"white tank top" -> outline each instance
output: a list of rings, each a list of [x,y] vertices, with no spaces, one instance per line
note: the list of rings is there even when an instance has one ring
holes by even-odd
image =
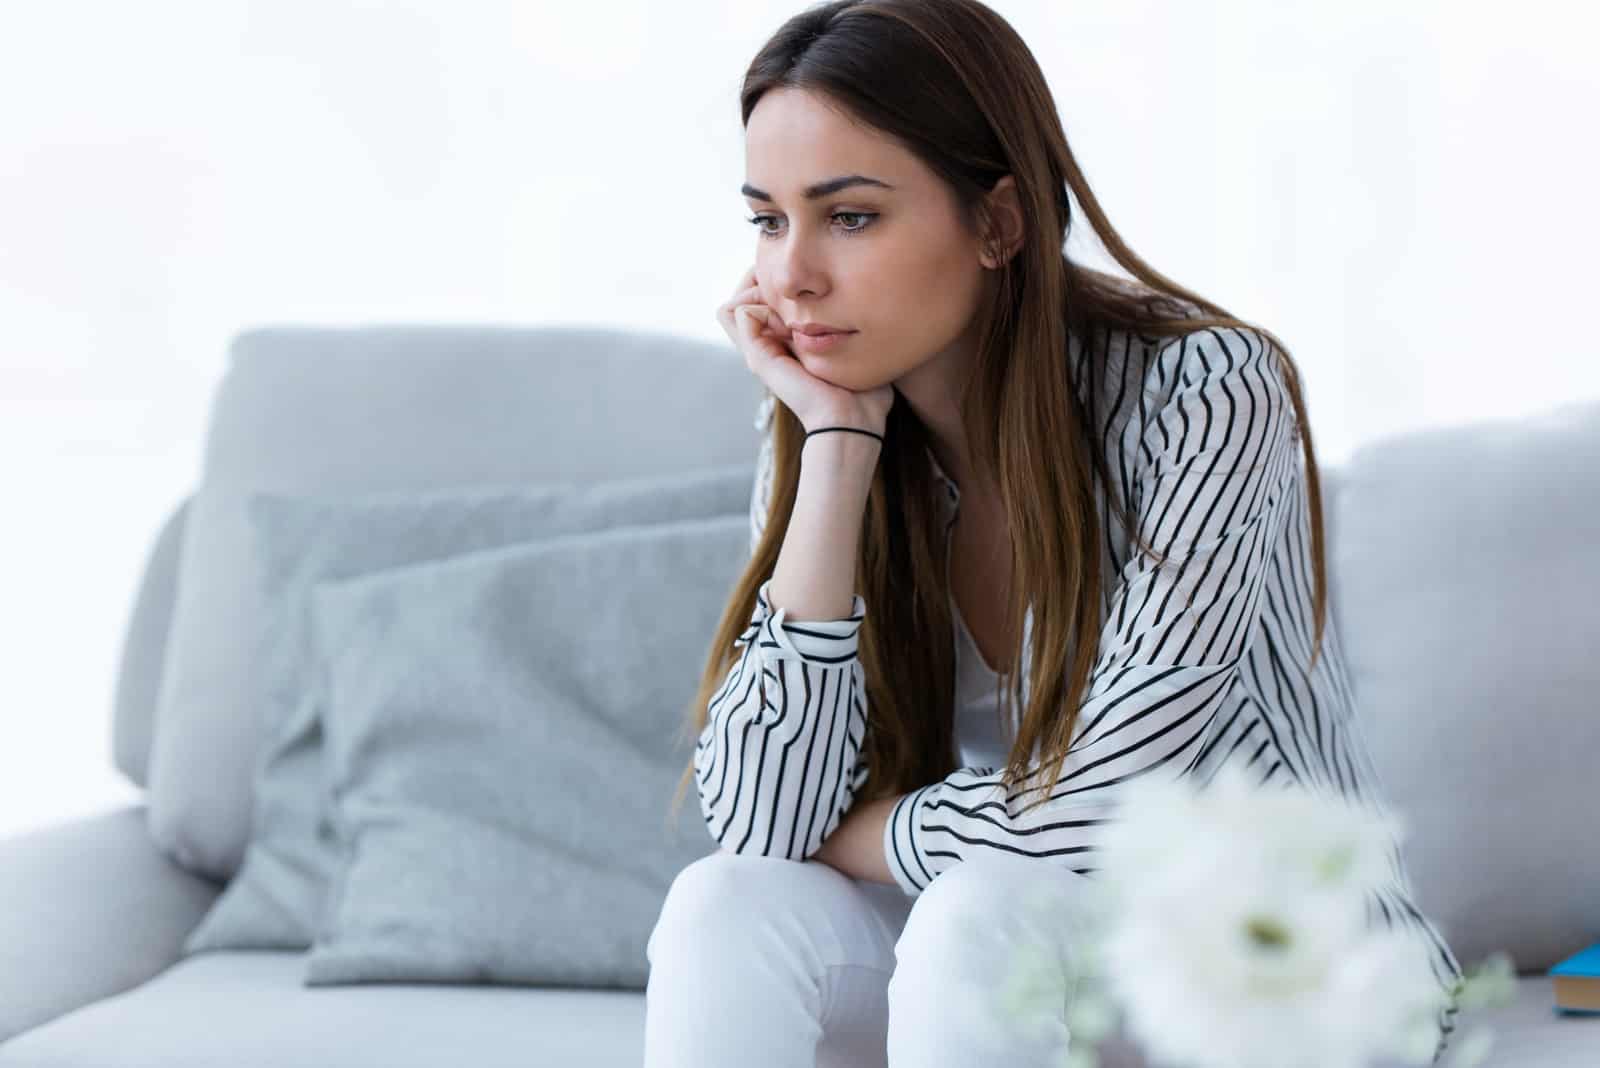
[[[968,768],[988,768],[991,773],[1003,768],[1016,734],[1015,717],[1008,717],[1004,730],[998,720],[997,674],[989,668],[961,616],[954,597],[950,595],[950,607],[955,633],[955,694],[954,729],[959,765]]]

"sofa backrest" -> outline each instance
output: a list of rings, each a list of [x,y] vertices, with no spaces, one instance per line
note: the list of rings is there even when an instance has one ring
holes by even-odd
[[[306,469],[316,467],[318,488],[345,486],[355,491],[501,481],[577,481],[647,475],[690,467],[754,461],[759,441],[751,423],[763,390],[730,345],[642,330],[549,326],[372,325],[349,328],[273,326],[250,329],[236,335],[208,417],[202,481],[290,489],[304,486]],[[173,509],[150,550],[125,633],[114,711],[113,748],[116,766],[139,786],[147,786],[154,720],[192,492]]]
[[[1326,508],[1334,637],[1343,647],[1360,722],[1387,798],[1409,830],[1403,849],[1421,909],[1435,921],[1464,964],[1504,949],[1522,971],[1538,972],[1600,938],[1600,864],[1592,780],[1600,757],[1600,404],[1591,400],[1530,416],[1410,433],[1365,445],[1339,467]]]

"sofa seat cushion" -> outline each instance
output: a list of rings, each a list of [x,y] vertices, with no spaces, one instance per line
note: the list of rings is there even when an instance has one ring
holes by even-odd
[[[392,1068],[432,1068],[444,1064],[475,1068],[637,1068],[643,1057],[645,996],[642,992],[560,988],[391,983],[311,988],[302,984],[306,955],[298,951],[211,952],[187,958],[140,986],[73,1012],[0,1045],[0,1068],[256,1068],[333,1068],[379,1064]],[[1600,1017],[1554,1015],[1548,976],[1520,977],[1516,1003],[1487,1010],[1467,1010],[1458,1019],[1457,1041],[1481,1022],[1496,1031],[1488,1064],[1536,1068],[1593,1068],[1600,1045]],[[1118,1035],[1103,1049],[1106,1068],[1134,1068],[1141,1062]]]
[[[1453,1041],[1458,1042],[1480,1024],[1493,1032],[1492,1044],[1484,1064],[1490,1068],[1501,1065],[1523,1068],[1571,1068],[1600,1064],[1600,1016],[1556,1013],[1553,1008],[1553,992],[1549,976],[1534,973],[1517,979],[1517,999],[1510,1004],[1465,1012],[1459,1017]]]
[[[0,1047],[0,1064],[9,1068],[57,1066],[80,1068],[336,1068],[340,1065],[433,1068],[444,1064],[476,1068],[538,1068],[545,1065],[593,1068],[638,1068],[643,1050],[644,995],[639,991],[419,984],[379,984],[317,988],[303,986],[306,953],[279,951],[211,952],[189,957],[137,988],[100,1001],[30,1031]]]

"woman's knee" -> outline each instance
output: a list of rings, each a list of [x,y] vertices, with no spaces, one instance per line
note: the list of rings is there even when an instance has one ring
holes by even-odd
[[[895,947],[898,963],[904,966],[909,958],[917,958],[916,966],[936,967],[946,962],[951,955],[977,948],[1003,907],[1004,889],[989,876],[987,865],[963,861],[943,871],[916,897]]]
[[[672,946],[686,946],[698,952],[721,941],[735,944],[748,943],[773,925],[793,926],[793,917],[810,905],[822,906],[822,899],[847,892],[849,879],[828,865],[717,850],[683,867],[670,885],[646,948],[648,960]]]
[[[1004,854],[979,853],[946,869],[916,898],[895,949],[898,960],[916,956],[923,967],[948,966],[961,960],[983,959],[1020,942],[1059,941],[1080,917],[1084,876],[1049,866],[1047,861]]]
[[[717,850],[687,865],[675,876],[664,899],[651,938],[652,947],[662,938],[682,933],[703,941],[718,931],[737,928],[741,911],[752,898],[761,896],[764,889],[771,889],[778,865],[787,863],[779,859],[733,854]]]

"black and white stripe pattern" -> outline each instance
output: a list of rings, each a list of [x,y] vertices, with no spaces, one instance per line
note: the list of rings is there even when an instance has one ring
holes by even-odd
[[[820,624],[788,621],[786,608],[772,612],[767,582],[760,586],[755,617],[737,642],[743,653],[712,700],[709,720],[695,752],[701,807],[714,838],[728,851],[803,860],[814,853],[839,824],[866,777],[868,767],[862,750],[866,720],[866,699],[857,652],[857,633],[865,614],[865,601],[857,594],[847,619]]]
[[[1260,784],[1297,784],[1381,807],[1379,780],[1360,729],[1337,634],[1327,624],[1318,663],[1309,668],[1313,627],[1310,515],[1295,412],[1276,351],[1255,331],[1205,328],[1178,339],[1144,339],[1118,332],[1107,337],[1100,434],[1110,467],[1145,539],[1168,559],[1160,568],[1138,553],[1104,504],[1106,588],[1096,663],[1081,707],[1074,742],[1046,803],[1021,814],[1022,792],[1007,793],[995,768],[964,768],[902,796],[891,811],[883,842],[890,869],[907,895],[919,894],[942,871],[984,849],[1033,856],[1092,875],[1098,826],[1114,818],[1117,784],[1148,774],[1209,776],[1224,761],[1236,761],[1257,772]],[[695,757],[702,808],[711,833],[724,849],[801,860],[811,855],[840,822],[867,777],[861,742],[870,723],[856,643],[866,606],[858,595],[844,620],[795,622],[772,608],[764,584],[749,626],[737,642],[743,653],[712,701]],[[1369,918],[1414,933],[1443,989],[1453,991],[1462,971],[1444,939],[1414,905],[1398,843],[1390,852],[1391,881],[1369,896]],[[764,437],[751,509],[752,548],[762,533],[771,481],[771,436]],[[929,457],[946,490],[947,532],[959,506],[959,491]],[[1456,1012],[1454,997],[1439,1018],[1441,1055]],[[1024,626],[1021,676],[1026,694],[1032,610]],[[756,425],[770,421],[771,398],[765,400]],[[1083,349],[1074,336],[1072,355],[1081,364]]]

